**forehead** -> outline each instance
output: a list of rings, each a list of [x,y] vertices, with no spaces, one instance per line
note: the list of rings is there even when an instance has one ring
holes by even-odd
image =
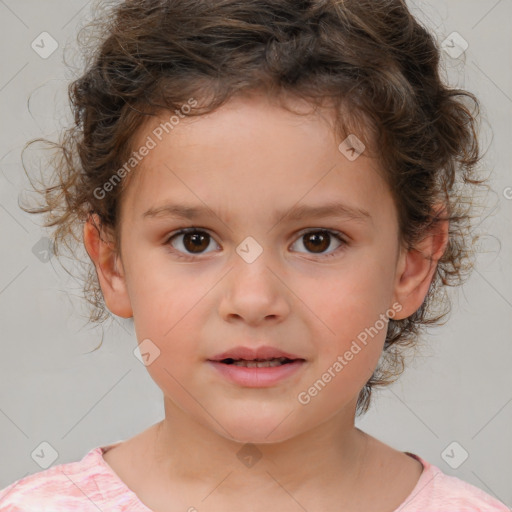
[[[312,196],[321,191],[330,203],[336,200],[335,184],[346,198],[350,195],[357,196],[354,191],[358,184],[360,196],[369,190],[372,180],[379,179],[378,161],[363,155],[351,163],[337,148],[341,141],[334,127],[334,112],[328,108],[316,108],[304,101],[291,101],[292,113],[265,97],[256,95],[252,97],[234,98],[213,112],[195,117],[178,116],[170,112],[162,112],[156,117],[149,119],[140,129],[135,140],[134,148],[140,147],[150,138],[155,146],[139,163],[123,202],[131,204],[129,209],[139,215],[165,198],[187,199],[188,204],[206,202],[202,206],[208,206],[209,202],[243,207],[248,202],[258,203],[263,208],[281,198],[279,209],[290,208],[305,194]],[[331,199],[325,196],[327,188]]]
[[[159,142],[168,142],[175,145],[190,144],[194,138],[203,145],[213,140],[217,143],[220,136],[228,143],[230,139],[246,136],[256,141],[262,138],[262,128],[266,132],[278,132],[282,136],[299,137],[301,132],[311,135],[318,134],[324,139],[328,134],[331,143],[335,143],[336,137],[334,133],[334,110],[327,106],[320,107],[303,100],[289,96],[275,98],[254,92],[241,96],[235,96],[214,111],[198,116],[180,116],[179,108],[175,110],[176,115],[168,111],[162,111],[155,117],[150,118],[141,128],[137,142],[141,143],[147,134],[151,134]],[[180,107],[185,110],[185,103]]]

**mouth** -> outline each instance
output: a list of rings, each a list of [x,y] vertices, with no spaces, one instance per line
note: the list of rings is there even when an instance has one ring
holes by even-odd
[[[307,365],[305,359],[296,354],[291,353],[270,345],[258,346],[260,347],[236,346],[207,360],[212,368],[229,381],[243,387],[260,388],[274,386],[287,379],[296,379]]]
[[[226,358],[217,362],[228,365],[239,366],[249,368],[258,368],[275,367],[293,363],[297,361],[304,361],[304,359],[290,359],[286,357],[277,357],[279,358],[259,359],[255,359],[251,360],[241,359]]]
[[[269,345],[256,347],[240,346],[234,347],[215,356],[208,360],[215,362],[221,362],[224,364],[230,364],[246,366],[250,367],[250,363],[262,363],[266,365],[278,366],[299,360],[306,361],[297,354],[290,353]]]
[[[301,372],[306,366],[306,360],[301,358],[295,359],[281,356],[263,359],[236,359],[231,357],[214,360],[208,360],[208,362],[215,371],[225,379],[242,387],[251,388],[266,388],[277,385],[286,380],[300,378]]]

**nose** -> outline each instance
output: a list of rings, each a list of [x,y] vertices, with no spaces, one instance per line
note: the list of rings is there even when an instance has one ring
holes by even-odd
[[[290,311],[290,303],[291,293],[285,284],[286,279],[275,263],[270,262],[265,250],[255,261],[248,262],[236,253],[233,258],[233,267],[223,282],[224,288],[219,306],[219,313],[224,320],[228,322],[238,321],[254,326],[269,322],[280,323],[286,318]]]

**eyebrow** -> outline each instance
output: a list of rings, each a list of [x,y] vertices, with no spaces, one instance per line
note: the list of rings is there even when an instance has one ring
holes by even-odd
[[[360,208],[353,207],[336,202],[329,202],[318,206],[308,205],[303,205],[294,207],[287,212],[283,211],[279,211],[275,213],[275,222],[279,221],[285,217],[289,220],[302,220],[310,218],[331,217],[344,218],[361,222],[365,222],[372,221],[372,217],[367,210]],[[217,214],[205,206],[191,206],[180,204],[165,204],[148,210],[142,216],[144,219],[149,218],[158,218],[169,217],[194,220],[200,218],[210,217]]]

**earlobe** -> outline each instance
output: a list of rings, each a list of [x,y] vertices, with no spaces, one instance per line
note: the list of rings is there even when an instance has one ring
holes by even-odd
[[[421,307],[427,294],[439,261],[446,249],[449,238],[449,222],[446,218],[441,219],[440,215],[444,214],[446,210],[442,209],[439,214],[439,219],[416,246],[407,250],[403,248],[398,261],[394,292],[394,300],[403,306],[399,316],[393,317],[397,319],[403,319],[413,314]]]
[[[121,259],[118,253],[115,249],[115,244],[105,229],[101,229],[101,224],[97,214],[92,214],[84,225],[84,244],[88,254],[95,266],[98,279],[107,308],[116,315],[125,318],[131,318],[133,314],[126,284],[124,271]]]

